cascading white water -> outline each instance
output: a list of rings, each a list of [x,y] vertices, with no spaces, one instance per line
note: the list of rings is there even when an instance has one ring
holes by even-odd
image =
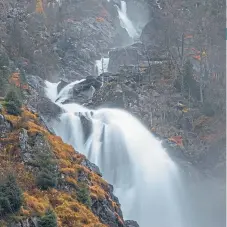
[[[90,110],[77,104],[66,104],[64,105],[57,101],[56,103],[62,107],[66,111],[60,118],[60,122],[58,121],[53,127],[57,135],[61,136],[64,141],[74,146],[79,151],[87,156],[90,160],[100,167],[104,177],[107,181],[114,185],[116,195],[119,199],[122,205],[122,209],[124,214],[124,218],[138,221],[141,227],[170,227],[168,226],[180,227],[184,226],[182,222],[182,213],[178,202],[180,197],[179,192],[180,183],[178,173],[178,168],[170,158],[162,147],[160,142],[153,137],[137,119],[128,113],[117,109],[108,109]],[[45,93],[53,100],[65,100],[70,94],[73,83],[64,88],[64,92],[61,92],[62,97],[59,97],[56,92],[57,86],[46,81],[47,88]],[[83,115],[92,122],[92,131],[87,138],[84,138],[83,127],[79,114]],[[92,110],[93,114],[89,114]]]
[[[109,59],[110,58],[101,58],[100,60],[96,60],[96,62],[95,66],[96,66],[98,71],[98,75],[100,75],[100,74],[108,71]]]
[[[122,27],[125,28],[129,35],[132,39],[135,39],[139,37],[139,35],[136,29],[131,21],[128,17],[127,12],[127,5],[125,1],[121,1],[121,7],[120,9],[117,5],[118,13],[120,21]]]

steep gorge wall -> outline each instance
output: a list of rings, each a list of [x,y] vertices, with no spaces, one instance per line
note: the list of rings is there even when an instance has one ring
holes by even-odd
[[[20,3],[12,0],[8,1],[3,0],[1,5],[3,14],[0,15],[0,26],[1,30],[0,35],[1,44],[0,49],[0,53],[1,59],[8,61],[6,65],[1,65],[9,68],[9,72],[17,69],[26,74],[36,75],[49,80],[56,81],[60,78],[64,77],[70,80],[74,80],[94,74],[94,68],[95,60],[101,58],[100,54],[108,50],[109,46],[114,46],[118,40],[127,39],[125,32],[120,26],[116,8],[113,2],[101,1],[86,1],[68,1],[70,0],[60,1],[43,1],[43,8],[37,12],[36,0],[30,1],[20,1]]]

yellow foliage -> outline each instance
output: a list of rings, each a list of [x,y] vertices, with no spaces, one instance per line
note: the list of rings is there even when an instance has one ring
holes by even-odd
[[[36,0],[36,12],[39,13],[43,13],[44,12],[43,5],[43,1],[41,0]]]
[[[98,22],[104,22],[106,20],[102,17],[97,17],[96,20]]]
[[[106,194],[104,190],[99,186],[95,185],[91,186],[90,185],[91,197],[99,199],[104,199],[106,198]]]
[[[77,175],[76,174],[75,169],[71,168],[62,168],[61,167],[60,172],[66,174],[73,176]]]
[[[13,126],[16,127],[20,121],[21,119],[21,117],[20,116],[16,116],[12,115],[4,114],[4,116],[6,119],[7,120],[12,123]]]
[[[3,220],[0,220],[0,227],[7,227],[7,223]]]
[[[66,177],[65,181],[71,185],[77,186],[77,181],[74,179],[70,177]]]
[[[186,113],[187,112],[190,110],[186,107],[185,106],[182,110],[182,112]]]
[[[46,197],[35,197],[33,192],[32,195],[29,195],[26,191],[24,194],[24,201],[26,205],[28,211],[29,210],[30,212],[34,212],[42,216],[49,207],[50,206],[48,201]]]

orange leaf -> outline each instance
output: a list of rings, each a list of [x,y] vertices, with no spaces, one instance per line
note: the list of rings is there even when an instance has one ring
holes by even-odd
[[[177,144],[178,146],[183,147],[183,140],[181,136],[175,136],[170,138],[169,137],[169,141],[171,141]]]
[[[101,17],[97,17],[96,20],[98,22],[103,22],[104,20],[105,19]]]

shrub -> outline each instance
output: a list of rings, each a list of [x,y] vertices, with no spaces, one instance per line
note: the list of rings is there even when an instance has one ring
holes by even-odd
[[[5,104],[6,109],[8,114],[15,115],[20,115],[21,113],[21,108],[22,104],[16,91],[14,90],[10,90],[7,94],[5,98],[6,103]]]
[[[49,188],[56,187],[57,183],[57,173],[56,162],[52,156],[48,153],[41,153],[36,156],[36,165],[39,167],[40,171],[37,176],[36,178],[36,182],[37,186],[43,190],[47,190]]]
[[[77,189],[76,193],[77,197],[77,200],[81,203],[90,208],[91,206],[91,200],[89,191],[88,187],[84,184],[80,184],[78,188]]]
[[[0,69],[0,96],[5,96],[6,91],[7,91],[9,86],[8,79],[9,72],[6,70]]]
[[[48,190],[46,189],[51,188],[56,187],[57,183],[57,179],[55,174],[51,172],[46,169],[45,169],[39,173],[36,178],[36,182],[38,187],[43,190]]]
[[[43,217],[41,217],[38,221],[38,227],[57,227],[57,218],[55,214],[52,210],[48,210]]]
[[[9,213],[13,213],[19,210],[22,204],[22,193],[16,182],[15,176],[9,175],[5,181],[5,182],[0,183],[0,217]]]
[[[5,98],[5,101],[8,102],[14,102],[15,106],[18,106],[16,107],[21,108],[22,104],[19,98],[19,96],[15,90],[10,90],[7,94]]]
[[[17,116],[21,114],[21,109],[13,102],[7,102],[3,105],[5,105],[7,113],[11,115],[13,115]]]

